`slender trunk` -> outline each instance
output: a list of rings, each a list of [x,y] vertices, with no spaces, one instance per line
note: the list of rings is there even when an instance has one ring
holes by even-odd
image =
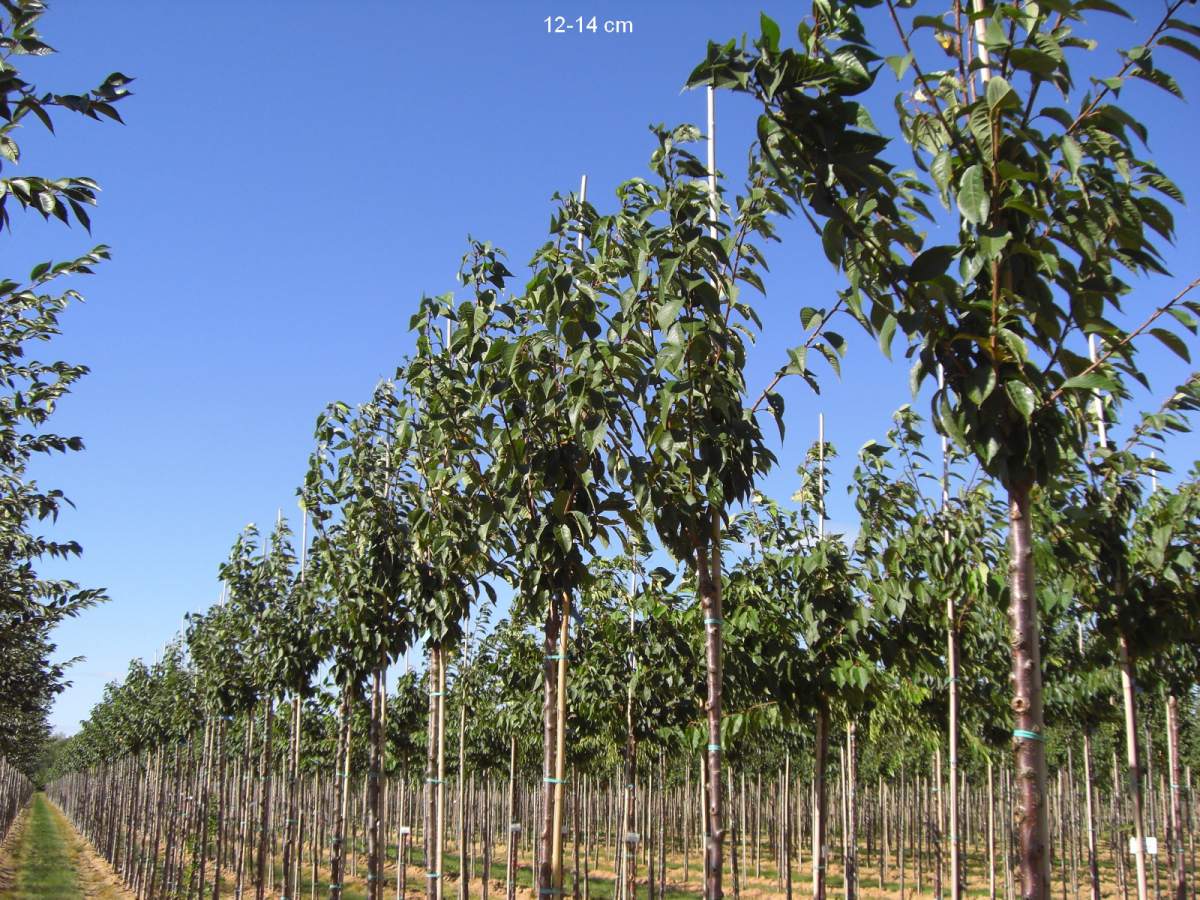
[[[510,765],[508,785],[508,834],[506,876],[506,900],[515,900],[515,887],[517,860],[517,840],[519,835],[520,825],[516,818],[516,790],[515,777],[517,741],[515,734],[510,738]]]
[[[439,875],[434,879],[435,893],[434,900],[443,900],[444,870],[445,808],[445,715],[446,665],[444,648],[439,646],[436,650],[438,659],[437,670],[437,757],[436,791],[437,807],[434,841],[436,870]]]
[[[1035,591],[1029,483],[1009,485],[1010,555],[1009,579],[1010,591],[1010,620],[1014,695],[1012,701],[1015,718],[1013,747],[1019,798],[1017,813],[1022,900],[1050,900],[1050,870],[1048,829],[1040,641]]]
[[[371,705],[368,742],[369,756],[366,805],[368,854],[367,895],[368,900],[380,900],[383,886],[383,865],[385,853],[382,840],[381,787],[381,777],[383,742],[383,670],[381,666],[372,673]]]
[[[246,711],[246,721],[245,740],[241,763],[241,772],[239,800],[237,807],[238,825],[238,839],[235,886],[235,896],[240,899],[243,895],[248,837],[249,815],[249,808],[251,801],[251,777],[252,773],[251,756],[251,748],[253,741],[253,727],[254,719],[253,708]]]
[[[846,842],[847,852],[844,869],[847,900],[856,900],[858,883],[857,838],[857,795],[856,791],[857,769],[857,744],[856,723],[851,722],[847,728],[846,808],[847,812],[846,829],[847,833]]]
[[[697,549],[698,590],[704,617],[706,640],[705,652],[707,679],[706,713],[708,728],[707,763],[707,810],[705,900],[722,900],[722,846],[724,838],[722,823],[721,769],[722,641],[721,550],[720,511],[714,507],[711,511],[711,539],[707,545]]]
[[[260,792],[259,833],[256,878],[256,900],[263,900],[266,892],[268,832],[271,789],[271,773],[270,768],[271,760],[274,710],[273,698],[267,698],[264,718],[264,730],[260,761]]]
[[[994,770],[992,761],[989,756],[987,765],[988,781],[987,834],[989,881],[989,900],[995,900],[996,896],[995,838],[995,821],[994,810],[995,806],[994,789]]]
[[[900,774],[900,789],[899,802],[897,806],[898,814],[898,858],[900,899],[904,900],[905,894],[906,868],[905,864],[906,834],[906,803],[907,797],[905,779],[905,768],[901,763]]]
[[[225,747],[226,721],[222,716],[218,725],[217,751],[218,765],[218,805],[216,825],[216,850],[214,864],[214,874],[212,894],[212,900],[219,900],[226,843],[225,839],[227,803],[229,792],[226,782],[227,769]]]
[[[627,734],[625,781],[625,800],[621,841],[624,848],[621,863],[623,867],[624,882],[624,897],[628,900],[633,900],[636,896],[636,881],[638,836],[636,832],[636,772],[637,746],[631,722]]]
[[[825,885],[827,856],[826,839],[826,819],[827,793],[825,772],[828,746],[829,712],[823,698],[819,703],[816,716],[814,755],[814,799],[812,815],[812,836],[813,900],[825,900]]]
[[[1170,843],[1175,872],[1174,900],[1187,900],[1187,881],[1185,855],[1185,846],[1183,838],[1184,821],[1181,798],[1183,793],[1179,765],[1178,699],[1173,693],[1167,700],[1166,716],[1169,780],[1171,837]]]
[[[555,849],[561,839],[556,839],[554,833],[556,825],[555,789],[558,769],[557,762],[558,691],[557,684],[559,673],[559,648],[563,629],[562,608],[556,598],[549,601],[544,629],[543,694],[543,759],[542,816],[539,840],[539,859],[536,871],[539,896],[551,896],[555,888]]]
[[[561,598],[561,613],[560,642],[556,661],[555,731],[554,774],[550,794],[553,804],[551,853],[551,882],[557,896],[562,895],[564,881],[563,860],[563,830],[564,822],[566,758],[567,670],[568,663],[571,599],[570,592],[564,591]]]
[[[949,779],[949,798],[948,802],[949,824],[949,871],[951,900],[961,900],[962,892],[960,873],[958,771],[959,773],[958,754],[959,709],[958,681],[959,669],[959,646],[953,599],[947,599],[948,633],[949,695],[948,753]]]
[[[934,876],[934,892],[936,900],[942,900],[942,839],[944,824],[944,810],[942,792],[943,783],[942,778],[941,749],[939,745],[935,751],[935,760],[932,793],[936,801],[936,820],[932,822],[929,834],[933,846],[935,867]]]
[[[466,806],[465,743],[466,696],[464,692],[460,699],[460,718],[458,768],[458,810],[459,876],[459,900],[467,900],[469,892],[469,859],[467,833]]]
[[[1122,633],[1118,642],[1125,720],[1128,786],[1132,806],[1135,846],[1135,859],[1138,900],[1147,900],[1148,895],[1145,850],[1145,840],[1143,810],[1143,795],[1141,777],[1141,764],[1137,736],[1136,688],[1132,661],[1130,656],[1128,638]]]
[[[781,780],[781,803],[782,819],[781,824],[782,864],[785,896],[788,900],[792,900],[793,892],[791,853],[792,842],[791,823],[791,806],[789,794],[791,780],[790,773],[790,753],[785,753],[783,776]]]
[[[334,796],[333,831],[330,864],[331,871],[329,889],[330,900],[340,900],[345,877],[344,842],[345,824],[349,799],[350,741],[350,709],[352,686],[348,683],[343,688],[339,714],[339,740],[334,762],[335,774],[333,781]]]

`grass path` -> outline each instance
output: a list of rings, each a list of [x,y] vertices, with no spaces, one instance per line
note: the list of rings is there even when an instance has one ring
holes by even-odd
[[[4,864],[0,874],[0,900],[23,900],[37,898],[54,898],[58,900],[126,900],[130,895],[124,891],[108,869],[54,805],[41,793],[36,793],[20,824],[13,827],[20,830],[11,837],[6,847]]]

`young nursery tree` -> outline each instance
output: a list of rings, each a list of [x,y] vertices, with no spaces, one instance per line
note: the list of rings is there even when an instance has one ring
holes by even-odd
[[[781,47],[779,27],[766,16],[754,48],[714,44],[689,81],[751,93],[762,106],[758,137],[793,206],[820,230],[825,253],[848,277],[842,300],[888,352],[897,327],[911,340],[913,389],[943,370],[946,383],[932,397],[936,426],[970,451],[1009,494],[1014,745],[1019,785],[1020,856],[1023,897],[1045,900],[1049,892],[1046,772],[1030,511],[1031,493],[1083,447],[1086,405],[1093,387],[1119,389],[1125,380],[1145,380],[1136,363],[1137,338],[1148,331],[1174,351],[1183,344],[1177,333],[1160,325],[1170,311],[1191,331],[1197,304],[1184,298],[1199,279],[1164,301],[1122,314],[1130,274],[1165,274],[1157,244],[1173,237],[1172,215],[1155,194],[1178,199],[1176,187],[1141,152],[1147,134],[1137,115],[1115,102],[1125,79],[1140,79],[1178,94],[1174,79],[1155,64],[1161,48],[1187,49],[1195,27],[1173,17],[1186,0],[1173,0],[1145,42],[1123,53],[1116,74],[1087,87],[1076,86],[1069,54],[1096,45],[1076,30],[1093,8],[1126,15],[1117,5],[1084,1],[1051,4],[953,3],[942,16],[923,14],[904,24],[902,3],[884,0],[904,53],[887,60],[903,85],[895,103],[901,136],[911,146],[918,173],[901,173],[884,157],[889,144],[857,97],[871,88],[880,67],[857,10],[881,4],[816,0],[812,17],[798,25],[798,49]],[[953,241],[929,247],[918,229],[921,220],[936,219],[922,199],[931,195],[959,217]],[[1083,335],[1104,334],[1108,350],[1094,363],[1084,356]]]

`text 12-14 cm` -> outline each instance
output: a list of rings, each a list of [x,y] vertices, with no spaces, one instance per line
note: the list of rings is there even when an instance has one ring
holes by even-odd
[[[587,17],[581,16],[571,19],[561,16],[547,16],[544,20],[548,33],[581,33],[632,34],[634,29],[633,20],[610,19],[600,20],[595,16]]]

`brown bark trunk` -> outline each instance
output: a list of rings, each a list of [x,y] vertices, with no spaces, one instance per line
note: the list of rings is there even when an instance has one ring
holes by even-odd
[[[706,900],[722,900],[722,848],[724,837],[722,822],[722,787],[721,768],[722,641],[721,550],[720,512],[714,508],[711,512],[711,539],[708,545],[697,550],[698,589],[704,618],[706,637],[705,653],[707,676],[706,712],[708,729],[707,764],[707,816],[705,890]]]
[[[1046,798],[1046,771],[1039,630],[1035,592],[1029,484],[1016,484],[1009,487],[1010,553],[1009,575],[1013,694],[1012,706],[1015,716],[1013,743],[1018,794],[1017,817],[1021,890],[1023,900],[1049,900],[1051,887]]]
[[[827,856],[826,843],[827,819],[827,789],[825,773],[827,760],[829,720],[829,711],[822,699],[817,709],[814,745],[814,804],[812,814],[812,834],[813,900],[825,900],[825,887]]]
[[[537,884],[540,896],[550,897],[555,887],[555,821],[556,817],[555,792],[558,717],[557,710],[559,668],[557,657],[562,628],[561,606],[552,599],[548,606],[544,629],[543,755],[542,816],[541,830],[539,837],[540,857],[537,870]]]
[[[1145,838],[1140,754],[1137,739],[1136,685],[1128,639],[1124,634],[1118,638],[1119,657],[1125,718],[1128,787],[1130,794],[1134,823],[1136,882],[1139,900],[1147,900],[1148,892],[1145,853]]]
[[[343,689],[340,708],[339,735],[338,746],[334,764],[335,770],[333,781],[334,797],[333,835],[330,862],[331,872],[329,890],[330,900],[339,900],[342,895],[343,882],[345,877],[344,838],[346,810],[349,795],[350,743],[350,717],[351,687],[347,684]]]
[[[517,844],[520,825],[516,818],[516,788],[515,779],[516,757],[516,735],[510,737],[510,766],[508,786],[508,835],[506,877],[506,900],[515,900],[515,886],[517,862]]]
[[[958,754],[959,706],[958,685],[959,655],[957,627],[953,599],[947,599],[948,633],[949,697],[948,752],[949,780],[949,796],[948,800],[949,828],[948,838],[950,867],[949,871],[951,900],[962,900],[959,839]]]
[[[1183,838],[1184,819],[1181,800],[1183,787],[1179,767],[1179,745],[1178,702],[1176,696],[1172,695],[1167,698],[1167,727],[1171,836],[1170,843],[1175,872],[1174,900],[1186,900],[1187,890],[1185,855],[1185,844]]]
[[[369,768],[367,778],[367,794],[366,801],[368,854],[367,893],[368,900],[379,900],[382,894],[384,851],[381,832],[382,818],[380,806],[381,798],[381,776],[383,741],[382,729],[383,707],[382,667],[372,673],[371,707],[369,730]]]
[[[273,698],[267,698],[266,703],[263,740],[260,759],[260,792],[259,833],[256,876],[256,900],[263,900],[267,887],[267,853],[269,816],[271,791],[271,773],[270,768],[271,760],[274,710]]]

